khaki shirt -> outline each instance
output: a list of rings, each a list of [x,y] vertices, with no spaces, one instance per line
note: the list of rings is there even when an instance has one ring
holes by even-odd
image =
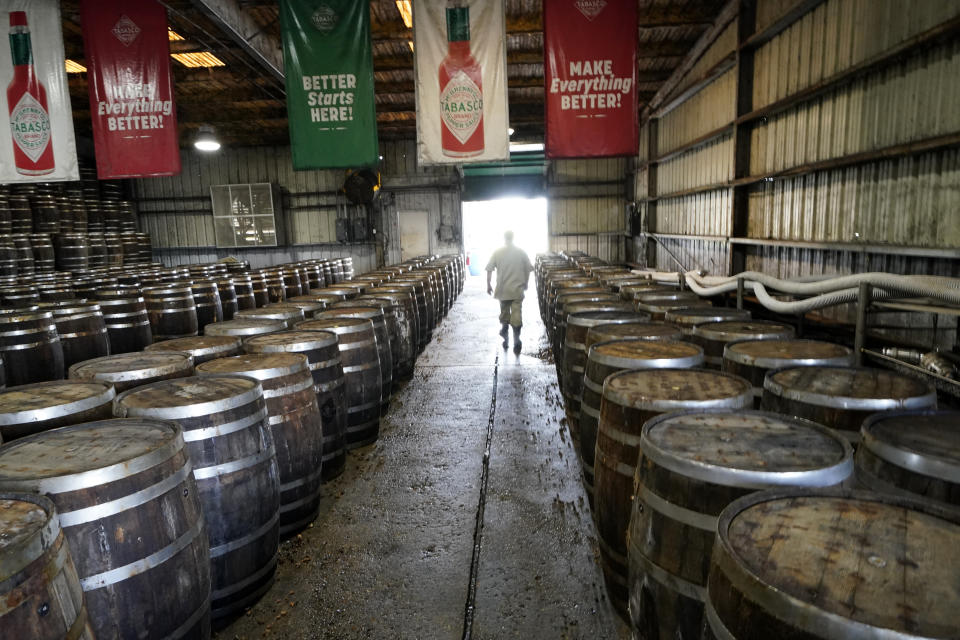
[[[493,253],[486,268],[487,272],[497,271],[494,297],[499,300],[510,300],[523,299],[529,276],[533,268],[526,253],[514,245],[508,245],[500,248]]]

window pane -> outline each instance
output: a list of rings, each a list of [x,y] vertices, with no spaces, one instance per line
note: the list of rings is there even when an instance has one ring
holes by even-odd
[[[271,190],[269,184],[256,184],[251,186],[253,210],[254,214],[272,214],[273,210]]]

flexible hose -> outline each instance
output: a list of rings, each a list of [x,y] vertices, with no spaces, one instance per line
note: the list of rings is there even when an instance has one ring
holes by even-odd
[[[803,313],[818,309],[857,301],[859,294],[859,288],[850,288],[823,294],[803,300],[793,301],[783,301],[772,297],[761,283],[755,282],[745,282],[745,288],[753,291],[761,305],[767,309],[776,313],[787,314]],[[692,291],[703,297],[708,297],[737,290],[737,282],[728,283],[708,288],[700,286],[696,280],[688,277],[688,283]],[[892,293],[881,289],[872,292],[872,299],[888,298],[893,297]]]

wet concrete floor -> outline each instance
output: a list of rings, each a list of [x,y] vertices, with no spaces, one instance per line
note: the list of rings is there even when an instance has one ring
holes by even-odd
[[[579,464],[566,426],[555,373],[532,289],[524,305],[523,352],[518,356],[499,347],[497,303],[485,295],[482,277],[469,277],[464,291],[417,363],[415,378],[396,391],[376,444],[350,453],[346,473],[325,486],[320,515],[310,528],[281,545],[276,582],[260,602],[218,634],[216,638],[350,639],[373,638],[424,639],[624,639],[629,635],[605,597],[595,532],[579,475]]]

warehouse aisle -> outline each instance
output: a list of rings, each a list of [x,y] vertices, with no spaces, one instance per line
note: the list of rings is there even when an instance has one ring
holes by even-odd
[[[270,592],[244,616],[218,634],[219,638],[393,638],[454,639],[468,636],[483,640],[498,638],[624,638],[628,636],[606,600],[596,554],[596,538],[563,412],[552,363],[540,358],[546,346],[533,292],[525,304],[524,350],[520,357],[500,349],[496,322],[497,304],[484,294],[482,277],[468,278],[466,288],[418,362],[415,378],[396,393],[377,444],[350,454],[346,473],[326,487],[320,515],[311,528],[282,545],[277,580]]]

